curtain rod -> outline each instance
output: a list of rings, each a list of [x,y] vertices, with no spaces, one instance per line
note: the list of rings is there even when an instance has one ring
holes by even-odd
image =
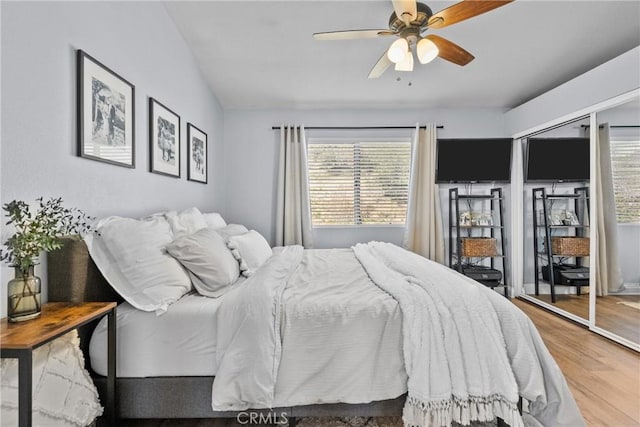
[[[640,125],[611,125],[610,128],[640,128]],[[581,125],[583,128],[587,128],[591,126],[589,125],[583,125],[585,124]],[[604,125],[598,125],[601,127]]]
[[[345,126],[347,127],[339,126],[335,126],[331,127],[305,127],[305,130],[347,130],[370,129],[415,129],[415,126]],[[281,126],[273,126],[271,130],[279,130]],[[437,125],[436,128],[438,129],[442,129],[445,127],[442,125]],[[419,129],[426,129],[426,126],[420,126]]]

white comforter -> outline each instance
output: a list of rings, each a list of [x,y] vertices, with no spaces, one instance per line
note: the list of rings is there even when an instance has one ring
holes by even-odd
[[[456,385],[448,397],[454,400],[461,380],[467,387],[479,385],[482,393],[496,391],[506,403],[513,401],[515,390],[529,402],[532,415],[544,425],[573,426],[584,424],[562,375],[528,318],[506,299],[450,270],[396,247],[389,251],[374,250],[378,242],[355,249],[358,260],[351,251],[339,250],[304,251],[298,246],[286,247],[272,257],[250,278],[225,296],[218,313],[218,373],[214,382],[212,406],[214,410],[236,410],[337,402],[360,403],[397,397],[407,391],[408,381],[410,398],[416,389],[413,377],[429,381],[434,369],[449,369],[447,359],[478,363],[487,371],[482,374],[453,368],[450,383]],[[400,304],[388,293],[393,293],[386,283],[373,283],[389,274],[406,279],[406,284],[424,284],[431,275],[450,284],[450,301],[455,301],[459,292],[471,285],[485,299],[492,312],[484,317],[495,319],[487,336],[501,338],[502,360],[507,366],[506,373],[498,375],[486,361],[474,361],[472,355],[447,355],[435,358],[421,362],[410,349],[417,343],[407,343],[407,333],[401,329],[409,311],[420,311],[420,301],[415,301],[416,309],[407,308],[406,301]],[[484,418],[475,412],[466,416],[424,417],[419,423],[448,425],[453,420],[478,420]],[[431,391],[447,392],[446,388],[426,387],[426,392],[419,397],[429,399]],[[371,271],[380,268],[385,269],[381,275]],[[446,295],[447,287],[440,286],[438,290]],[[426,331],[437,325],[423,324]]]

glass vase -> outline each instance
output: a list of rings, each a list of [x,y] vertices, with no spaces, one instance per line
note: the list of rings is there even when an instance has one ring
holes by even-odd
[[[39,317],[41,313],[41,282],[40,278],[34,275],[34,266],[31,266],[25,271],[18,267],[15,267],[15,277],[8,282],[8,321],[13,322],[18,322],[28,320]]]

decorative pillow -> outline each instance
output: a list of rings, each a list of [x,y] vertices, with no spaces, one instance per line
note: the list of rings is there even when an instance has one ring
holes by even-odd
[[[165,214],[168,222],[175,237],[191,234],[199,230],[208,227],[204,217],[197,207],[193,207],[178,214],[174,211],[170,211]]]
[[[190,235],[180,237],[166,246],[167,251],[186,268],[197,291],[202,295],[210,297],[218,297],[225,293],[234,282],[239,278],[240,272],[238,263],[227,246],[223,238],[211,228],[204,228]]]
[[[209,228],[218,229],[225,227],[227,224],[226,222],[219,213],[203,213],[203,216],[207,225]]]
[[[251,276],[273,253],[271,248],[266,240],[256,230],[252,230],[244,234],[233,236],[229,238],[228,246],[231,250],[233,254],[240,263],[240,269],[245,277]]]
[[[224,239],[227,244],[232,236],[244,234],[249,231],[244,225],[236,224],[229,224],[222,228],[214,230]]]
[[[116,291],[133,306],[144,311],[156,311],[159,315],[166,311],[169,305],[191,290],[191,282],[187,273],[179,263],[165,251],[164,247],[174,239],[167,219],[157,218],[146,220],[139,220],[117,217],[109,217],[96,223],[96,232],[85,237],[90,255],[105,278]]]

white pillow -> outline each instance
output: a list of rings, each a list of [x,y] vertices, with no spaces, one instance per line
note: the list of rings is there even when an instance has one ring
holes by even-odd
[[[183,265],[188,271],[194,286],[201,295],[212,297],[218,297],[225,293],[234,282],[239,278],[240,272],[238,263],[227,246],[223,238],[211,228],[204,228],[190,235],[178,238],[166,246],[167,251]]]
[[[152,220],[157,218],[166,219],[167,211],[162,211],[164,212],[158,212],[151,214],[145,216],[140,218],[140,220]]]
[[[171,229],[175,237],[191,234],[199,230],[207,227],[207,224],[203,215],[195,206],[178,214],[177,212],[173,211],[167,212],[165,215],[171,227]]]
[[[219,213],[204,213],[202,214],[208,227],[215,229],[219,229],[224,227],[228,224],[226,222]]]
[[[173,240],[171,229],[166,219],[156,217],[149,220],[139,220],[117,217],[110,217],[97,222],[95,233],[90,233],[85,238],[90,255],[105,278],[116,291],[133,306],[144,311],[155,311],[160,314],[167,310],[169,305],[191,290],[191,282],[187,273],[179,263],[165,251],[164,247]]]
[[[249,231],[244,225],[236,224],[229,224],[222,228],[214,230],[228,243],[232,236],[244,234]]]
[[[251,276],[273,253],[271,248],[266,240],[256,230],[252,230],[244,234],[233,236],[229,238],[228,246],[231,250],[233,254],[240,263],[240,269],[245,277]]]

